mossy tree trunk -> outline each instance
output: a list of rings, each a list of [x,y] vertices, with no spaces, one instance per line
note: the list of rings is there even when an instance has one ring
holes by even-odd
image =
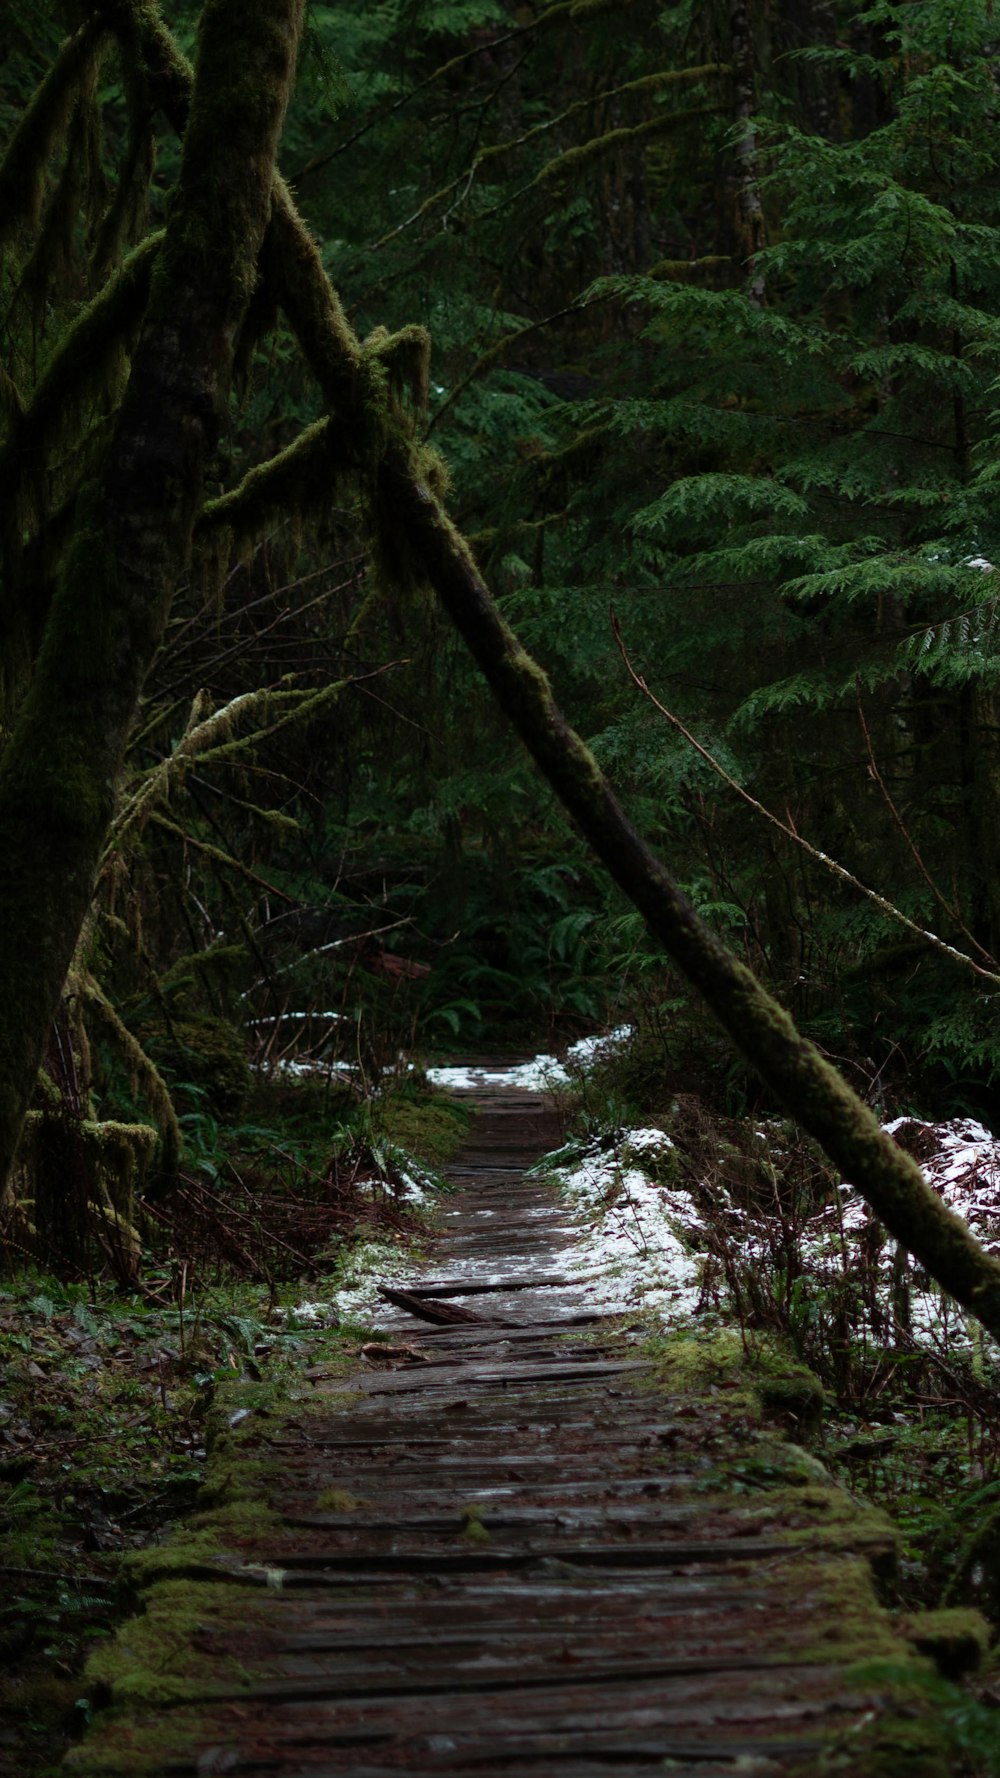
[[[174,588],[188,558],[192,530],[229,380],[234,336],[256,278],[258,255],[270,210],[276,148],[292,81],[304,0],[208,0],[202,16],[197,69],[178,183],[127,388],[101,474],[79,494],[72,544],[53,601],[33,678],[0,767],[0,1177],[9,1172],[59,996],[87,914],[114,803],[116,782],[143,681],[162,636]]]

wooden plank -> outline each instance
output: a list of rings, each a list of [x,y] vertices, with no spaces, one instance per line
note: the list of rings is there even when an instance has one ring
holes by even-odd
[[[558,1686],[560,1692],[577,1686],[602,1688],[642,1681],[741,1674],[784,1676],[794,1685],[801,1681],[803,1664],[778,1657],[760,1657],[741,1650],[729,1655],[664,1659],[582,1662],[568,1672],[565,1663],[505,1677],[494,1670],[473,1678],[448,1670],[431,1677],[366,1677],[362,1669],[317,1677],[289,1675],[278,1679],[254,1679],[251,1694],[255,1703],[289,1705],[314,1701],[332,1702],[342,1697],[361,1703],[379,1700],[401,1705],[415,1699],[497,1697],[514,1692],[529,1699],[529,1693]],[[245,1699],[250,1689],[246,1682],[228,1687],[207,1687],[204,1695],[218,1701],[224,1698]],[[833,1672],[828,1662],[823,1672]]]
[[[528,1386],[537,1382],[591,1382],[596,1378],[616,1377],[649,1369],[647,1361],[627,1360],[560,1363],[554,1360],[543,1364],[512,1364],[506,1367],[470,1362],[463,1366],[425,1367],[359,1379],[354,1385],[368,1395],[409,1393],[415,1390],[432,1391],[454,1388],[460,1389],[497,1387],[503,1389]]]
[[[830,1528],[802,1490],[788,1514],[779,1489],[729,1493],[724,1471],[747,1451],[746,1431],[724,1402],[680,1403],[675,1411],[633,1385],[646,1366],[621,1334],[582,1346],[571,1331],[613,1319],[579,1307],[581,1279],[563,1276],[568,1218],[546,1185],[522,1172],[556,1130],[547,1113],[519,1127],[527,1098],[511,1121],[509,1095],[480,1119],[474,1147],[450,1173],[465,1186],[439,1244],[435,1278],[383,1288],[384,1322],[398,1339],[409,1315],[436,1317],[420,1333],[420,1366],[323,1382],[274,1438],[263,1421],[257,1435],[280,1469],[268,1520],[233,1525],[230,1551],[195,1564],[208,1604],[192,1645],[207,1700],[192,1754],[164,1760],[150,1775],[220,1772],[301,1778],[651,1778],[665,1770],[700,1778],[818,1768],[824,1752],[858,1748],[851,1731],[885,1704],[880,1693],[848,1682],[861,1633],[855,1620],[841,1661],[836,1603],[848,1556],[858,1577],[893,1545],[890,1534],[845,1512]],[[211,1583],[223,1578],[253,1590],[250,1611],[213,1614]],[[318,1503],[335,1488],[355,1495],[357,1511],[324,1511]],[[191,1695],[176,1700],[187,1725]],[[884,1619],[872,1643],[885,1652]],[[145,1718],[153,1745],[158,1714]]]
[[[516,1292],[547,1288],[567,1288],[593,1281],[593,1277],[571,1277],[563,1275],[542,1275],[522,1277],[516,1276],[479,1282],[474,1279],[446,1280],[407,1286],[408,1293],[423,1298],[432,1299],[506,1292]]]
[[[377,1292],[381,1299],[423,1320],[440,1324],[469,1323],[482,1324],[484,1318],[457,1305],[447,1304],[438,1305],[411,1291],[380,1285]]]

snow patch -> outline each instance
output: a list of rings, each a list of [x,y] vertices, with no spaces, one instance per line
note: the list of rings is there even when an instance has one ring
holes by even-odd
[[[652,1160],[670,1153],[671,1139],[658,1129],[630,1129],[620,1132],[613,1149],[596,1141],[571,1161],[560,1155],[540,1164],[556,1181],[565,1204],[581,1219],[581,1233],[573,1246],[554,1255],[554,1263],[570,1277],[579,1277],[587,1303],[613,1312],[650,1311],[669,1324],[685,1320],[706,1308],[703,1272],[706,1249],[724,1239],[738,1268],[766,1277],[783,1251],[778,1225],[738,1204],[715,1184],[711,1223],[689,1191],[653,1180]],[[896,1242],[880,1234],[863,1198],[852,1186],[841,1184],[832,1203],[803,1222],[798,1232],[797,1262],[807,1294],[850,1303],[852,1328],[856,1338],[883,1345],[905,1331],[894,1327],[894,1304],[900,1300]],[[884,1126],[918,1160],[931,1187],[970,1226],[987,1250],[1000,1259],[1000,1141],[973,1119],[957,1119],[936,1125],[901,1116]],[[970,1351],[974,1339],[969,1318],[908,1259],[909,1339],[928,1350]],[[725,1317],[728,1306],[721,1279],[716,1273],[712,1290],[723,1292],[718,1311]],[[773,1131],[762,1128],[753,1133],[764,1142],[773,1142]]]
[[[706,1227],[690,1192],[654,1182],[637,1162],[667,1155],[674,1145],[659,1129],[629,1129],[611,1149],[593,1142],[576,1160],[550,1169],[566,1205],[580,1218],[581,1228],[573,1246],[554,1255],[554,1264],[569,1277],[581,1279],[580,1292],[587,1306],[611,1312],[651,1311],[666,1322],[687,1319],[697,1311],[701,1295],[701,1262],[697,1249]]]
[[[452,1091],[473,1091],[486,1087],[509,1087],[527,1091],[548,1091],[567,1084],[573,1076],[610,1050],[624,1043],[631,1034],[632,1027],[623,1025],[609,1033],[586,1037],[569,1046],[564,1062],[550,1053],[540,1053],[529,1061],[506,1068],[455,1066],[433,1066],[426,1070],[427,1078],[433,1084]]]

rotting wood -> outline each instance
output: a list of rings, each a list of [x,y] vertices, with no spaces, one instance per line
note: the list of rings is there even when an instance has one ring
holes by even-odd
[[[437,1324],[479,1323],[484,1324],[485,1318],[457,1305],[425,1301],[420,1293],[382,1284],[377,1290],[381,1299],[423,1320]]]

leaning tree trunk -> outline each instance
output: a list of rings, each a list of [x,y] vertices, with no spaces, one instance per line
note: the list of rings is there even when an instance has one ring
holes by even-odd
[[[116,782],[143,681],[162,635],[174,587],[185,566],[209,454],[215,443],[218,409],[228,390],[234,335],[256,278],[259,249],[269,217],[276,148],[291,86],[304,0],[209,0],[202,15],[197,68],[179,180],[127,389],[101,474],[79,496],[74,536],[49,617],[35,672],[0,767],[0,1180],[9,1172],[66,973],[88,910],[113,806]]]

